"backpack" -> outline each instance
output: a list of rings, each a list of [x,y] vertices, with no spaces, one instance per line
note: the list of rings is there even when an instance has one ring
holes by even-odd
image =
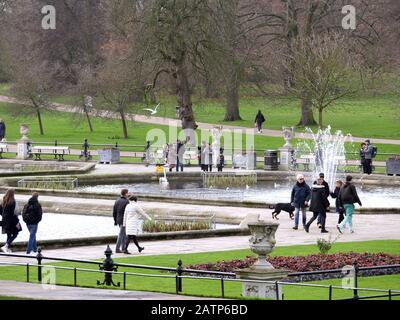
[[[372,154],[372,158],[375,158],[376,157],[378,152],[378,148],[375,146],[373,146],[372,149],[373,149]]]

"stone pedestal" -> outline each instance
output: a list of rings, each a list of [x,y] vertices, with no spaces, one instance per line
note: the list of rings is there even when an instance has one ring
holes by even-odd
[[[280,153],[280,161],[279,170],[284,171],[286,171],[290,169],[291,165],[291,160],[293,149],[292,147],[283,147],[279,149]]]
[[[250,280],[248,281],[244,281],[242,287],[242,297],[249,297],[266,299],[281,300],[283,299],[283,290],[282,285],[277,285],[272,282],[280,281],[285,278],[286,278],[289,272],[285,270],[268,269],[256,268],[251,268],[247,269],[244,269],[236,272],[237,278],[241,279]],[[271,283],[252,282],[251,280],[256,281],[271,281]]]
[[[17,159],[24,160],[28,159],[30,158],[28,145],[30,144],[30,141],[31,140],[22,138],[23,139],[18,140],[17,143]]]

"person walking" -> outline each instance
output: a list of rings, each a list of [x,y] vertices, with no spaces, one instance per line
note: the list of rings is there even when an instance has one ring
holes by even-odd
[[[313,212],[313,216],[303,229],[308,233],[311,225],[319,216],[321,220],[321,233],[329,233],[325,228],[326,218],[326,214],[329,203],[326,194],[325,186],[323,184],[324,180],[321,176],[317,181],[317,184],[313,185],[311,193],[311,204],[309,210]]]
[[[305,181],[304,175],[300,174],[297,177],[297,181],[292,190],[291,195],[291,203],[295,208],[295,225],[293,228],[294,230],[298,230],[299,222],[299,215],[300,209],[302,212],[302,220],[303,226],[305,226],[307,217],[306,216],[307,208],[310,200],[311,194],[311,189]]]
[[[374,147],[371,143],[370,140],[366,140],[365,143],[366,145],[364,155],[365,153],[365,168],[364,173],[371,175],[372,173],[372,160],[375,156]]]
[[[340,224],[344,219],[344,210],[341,206],[340,208],[339,197],[339,192],[343,185],[343,181],[341,180],[337,180],[336,182],[336,186],[334,191],[330,193],[330,194],[333,199],[337,199],[335,201],[336,212],[339,216],[338,224]]]
[[[128,192],[130,192],[126,189],[122,189],[124,190],[121,190],[121,196],[116,200],[114,205],[113,210],[114,225],[117,226],[118,225],[120,229],[116,245],[116,253],[123,253],[126,243],[126,231],[124,225],[124,215],[126,206],[129,204],[128,196]]]
[[[129,245],[132,240],[138,249],[139,253],[143,251],[145,247],[141,247],[138,242],[137,237],[138,234],[142,233],[143,229],[143,224],[144,220],[152,220],[152,218],[143,211],[143,210],[137,203],[138,200],[136,196],[131,196],[129,199],[130,203],[126,206],[125,211],[123,224],[126,229],[127,239],[124,249],[124,254],[131,254],[128,250]]]
[[[212,150],[210,146],[210,144],[205,144],[205,145],[202,152],[202,159],[203,171],[205,172],[212,171]]]
[[[221,147],[220,149],[218,165],[217,164],[218,172],[222,172],[225,165],[224,148]]]
[[[262,126],[263,124],[266,120],[264,116],[261,111],[262,110],[259,110],[256,116],[255,121],[255,126],[257,127],[258,133],[262,133]]]
[[[184,170],[184,161],[185,145],[186,144],[179,140],[177,140],[177,162],[176,171],[179,172],[179,169],[182,173]]]
[[[6,126],[3,120],[4,119],[0,119],[0,142],[5,138],[6,132]]]
[[[199,164],[202,171],[204,172],[206,171],[205,162],[205,150],[207,146],[205,141],[202,141],[201,145],[198,147],[199,155],[198,153]]]
[[[43,213],[41,205],[38,200],[39,194],[36,192],[34,192],[28,202],[24,207],[22,212],[22,216],[23,220],[26,224],[30,235],[27,247],[26,253],[29,254],[32,252],[37,253],[37,245],[36,236],[38,229],[38,225],[42,218]]]
[[[176,167],[177,163],[177,144],[169,144],[168,155],[168,160],[169,172],[173,172],[171,171]]]
[[[329,185],[327,181],[325,181],[325,177],[324,173],[320,173],[319,176],[320,180],[321,178],[323,187],[324,185],[326,198],[328,205],[327,207],[329,208],[330,204],[328,198],[330,194],[330,189]],[[317,224],[320,229],[322,228],[321,218],[322,217],[318,216]],[[316,185],[318,184],[318,180],[317,180],[312,184]]]
[[[352,182],[352,176],[346,176],[346,182],[340,190],[338,197],[339,197],[339,203],[340,207],[344,208],[345,212],[345,218],[341,223],[337,225],[337,228],[340,233],[343,233],[343,229],[348,225],[350,230],[350,233],[354,233],[352,219],[355,207],[354,204],[357,203],[362,207],[362,203],[358,196],[356,189]]]
[[[0,212],[2,216],[2,223],[1,221],[2,229],[2,233],[7,235],[6,244],[0,249],[5,253],[11,253],[11,246],[13,242],[17,237],[19,232],[22,231],[22,228],[18,218],[19,212],[19,208],[16,202],[15,197],[15,193],[14,189],[9,189],[5,194],[2,202],[0,206]]]

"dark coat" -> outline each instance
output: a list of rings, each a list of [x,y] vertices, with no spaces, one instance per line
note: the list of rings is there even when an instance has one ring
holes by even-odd
[[[294,204],[294,207],[299,208],[305,208],[305,202],[310,200],[311,195],[311,191],[309,186],[305,182],[301,183],[297,182],[293,188],[292,190],[291,197],[291,203]]]
[[[351,204],[358,203],[361,207],[362,205],[361,201],[359,198],[355,187],[352,183],[346,182],[339,192],[339,201],[340,207],[342,207],[346,204]]]
[[[17,225],[19,221],[18,217],[15,215],[14,211],[15,212],[16,203],[14,202],[13,204],[3,207],[3,205],[0,205],[0,211],[2,215],[2,223],[3,233],[6,233],[15,234],[19,232],[18,228],[17,230]]]
[[[335,201],[336,210],[338,211],[340,208],[339,197],[339,193],[341,188],[340,187],[336,187],[333,193],[330,193],[330,195],[333,199],[337,199]]]
[[[2,140],[5,136],[6,132],[6,127],[4,122],[0,122],[0,137]]]
[[[35,225],[39,223],[42,219],[42,215],[43,213],[42,208],[37,198],[31,198],[25,206],[23,210],[22,215],[24,222],[28,225]]]
[[[119,225],[123,225],[124,214],[126,206],[129,204],[129,200],[124,197],[121,196],[115,203],[113,209],[113,216],[115,224]]]
[[[311,191],[311,202],[309,210],[315,213],[326,213],[327,208],[329,205],[329,203],[327,199],[325,188],[323,185],[314,185]]]
[[[258,113],[255,119],[255,123],[261,124],[265,122],[265,118],[262,113]]]

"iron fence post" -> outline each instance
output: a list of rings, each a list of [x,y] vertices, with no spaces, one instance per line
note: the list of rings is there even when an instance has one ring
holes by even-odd
[[[333,300],[332,299],[332,285],[330,285],[329,288],[329,301]]]
[[[177,293],[182,292],[182,280],[181,276],[183,272],[182,264],[183,264],[181,259],[179,259],[178,264],[178,266],[176,272],[176,291],[179,292]]]
[[[225,298],[224,289],[224,279],[225,278],[221,277],[221,286],[222,298]]]
[[[392,292],[390,288],[388,291],[388,298],[390,302],[392,299]]]
[[[279,285],[277,280],[275,283],[276,298],[277,301],[282,300],[280,299],[279,290]]]
[[[126,272],[124,272],[123,277],[123,289],[126,290]]]
[[[42,262],[43,256],[41,252],[42,252],[41,248],[38,248],[38,253],[36,257],[36,258],[38,262],[38,282],[41,283],[42,281]]]
[[[29,263],[27,263],[26,266],[26,277],[28,284],[30,282],[29,271]]]
[[[77,287],[77,268],[74,268],[74,287]]]
[[[353,263],[354,271],[354,287],[353,298],[354,300],[358,300],[359,299],[358,292],[358,274],[359,270],[357,262],[355,262]]]

